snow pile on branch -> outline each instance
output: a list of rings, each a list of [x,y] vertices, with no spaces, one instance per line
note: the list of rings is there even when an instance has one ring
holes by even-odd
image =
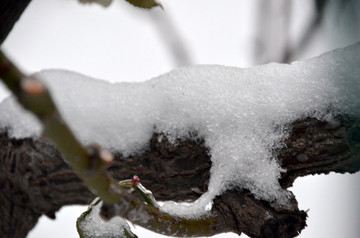
[[[48,86],[63,116],[83,144],[96,143],[127,155],[140,152],[146,149],[153,132],[162,132],[174,141],[178,138],[188,138],[194,135],[204,138],[206,144],[209,148],[213,164],[208,192],[193,205],[193,210],[185,206],[175,207],[166,202],[164,208],[179,214],[183,212],[189,216],[189,209],[194,211],[193,215],[205,212],[205,208],[216,195],[233,186],[248,189],[259,198],[285,204],[288,196],[277,183],[281,170],[272,152],[280,146],[289,133],[287,125],[295,120],[310,116],[330,119],[336,112],[359,116],[360,110],[360,43],[347,48],[334,51],[312,59],[291,64],[269,64],[246,69],[213,65],[188,67],[179,69],[142,83],[122,83],[112,84],[75,73],[62,70],[45,70],[34,75]],[[0,128],[7,127],[11,136],[17,138],[41,135],[41,127],[38,122],[15,103],[13,98],[7,98],[0,106]]]
[[[84,237],[89,238],[89,237],[94,238],[115,238],[132,237],[136,237],[132,233],[130,228],[127,222],[122,218],[118,217],[114,217],[108,221],[104,221],[104,219],[100,217],[100,210],[102,203],[100,199],[96,198],[89,206],[88,210],[81,215],[77,220],[77,229],[82,238]]]

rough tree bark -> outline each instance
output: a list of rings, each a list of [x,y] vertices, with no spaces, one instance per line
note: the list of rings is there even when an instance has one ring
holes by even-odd
[[[40,216],[44,214],[51,218],[55,218],[55,212],[64,205],[75,204],[87,204],[95,197],[76,176],[54,147],[51,142],[43,138],[37,140],[27,139],[19,140],[9,139],[5,131],[0,136],[0,218],[0,237],[25,237],[28,231],[33,228]],[[153,192],[155,197],[160,200],[194,200],[207,190],[210,173],[211,161],[203,141],[181,141],[174,146],[165,139],[158,141],[158,135],[154,134],[149,144],[148,150],[141,154],[124,159],[120,154],[116,154],[116,159],[109,171],[113,177],[120,180],[130,178],[135,174],[140,176],[143,184]],[[284,189],[288,188],[297,177],[311,174],[328,173],[332,171],[343,173],[347,172],[354,173],[360,169],[360,159],[359,152],[353,149],[352,143],[359,142],[356,133],[352,136],[353,132],[359,130],[358,125],[351,120],[342,118],[336,121],[327,122],[309,118],[293,123],[291,136],[284,141],[286,145],[283,149],[273,152],[278,155],[279,163],[288,171],[282,174],[280,182]],[[214,226],[218,233],[231,231],[239,234],[243,232],[251,237],[295,237],[306,225],[306,212],[299,210],[294,196],[288,208],[280,208],[267,202],[255,199],[250,192],[234,189],[223,194],[215,199],[212,214],[223,218],[224,222]]]

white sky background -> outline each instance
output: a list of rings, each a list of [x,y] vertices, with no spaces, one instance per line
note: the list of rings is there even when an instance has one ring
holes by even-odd
[[[107,9],[94,5],[80,5],[74,0],[33,0],[2,47],[17,64],[28,73],[50,68],[60,68],[72,70],[94,77],[114,82],[123,81],[143,81],[167,72],[177,67],[174,58],[148,12],[136,9],[121,1],[116,1]],[[171,22],[182,39],[193,64],[218,64],[245,67],[252,65],[252,56],[256,30],[256,4],[260,0],[163,0],[161,2]],[[355,175],[341,175],[313,176],[296,180],[293,190],[298,200],[300,209],[309,210],[308,226],[299,237],[303,238],[318,237],[338,238],[336,237],[351,238],[360,237],[360,228],[358,224],[360,217],[360,185],[360,172]],[[29,237],[33,238],[52,237],[78,237],[75,227],[75,219],[86,208],[76,206],[72,208],[64,208],[58,213],[56,222],[43,218]],[[360,40],[359,30],[348,37],[343,37],[344,31],[340,24],[345,24],[341,17],[337,17],[338,28],[329,19],[314,40],[312,45],[301,57],[314,56],[331,49],[347,45]],[[312,14],[309,0],[296,0],[295,5],[301,11],[293,18],[296,31],[292,33],[295,36],[301,33],[307,17]],[[164,237],[153,233],[149,234],[137,229],[133,231],[140,237]],[[0,101],[7,94],[0,88]],[[228,234],[217,237],[238,237]]]

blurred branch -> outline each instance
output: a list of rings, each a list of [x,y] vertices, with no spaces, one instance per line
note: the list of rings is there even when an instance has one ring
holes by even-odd
[[[26,77],[21,73],[19,69],[13,65],[1,51],[0,53],[0,77],[5,84],[13,93],[24,108],[32,112],[38,117],[45,127],[45,132],[49,139],[54,142],[57,148],[72,166],[83,181],[94,190],[96,194],[102,198],[106,202],[115,202],[120,201],[120,196],[111,192],[110,186],[114,183],[106,174],[105,158],[100,156],[105,153],[100,152],[96,154],[93,149],[91,154],[85,149],[75,137],[60,115],[49,93],[41,81],[33,78]]]
[[[2,44],[12,29],[16,22],[20,17],[23,12],[30,2],[32,0],[2,0],[0,6],[0,45]]]
[[[153,9],[155,10],[150,11],[150,16],[158,30],[159,33],[165,44],[168,48],[171,53],[175,62],[176,67],[180,67],[185,66],[192,65],[192,61],[187,48],[182,38],[178,32],[171,18],[167,14],[166,12],[157,10]]]
[[[96,3],[104,7],[106,7],[110,6],[110,5],[112,2],[112,0],[79,0],[80,3],[87,4],[92,3]]]
[[[312,19],[308,25],[301,38],[296,45],[292,45],[289,40],[291,17],[291,1],[283,0],[275,0],[271,1],[263,0],[259,2],[258,11],[259,11],[257,19],[258,23],[257,29],[258,33],[255,48],[255,60],[257,64],[272,62],[290,63],[298,53],[303,51],[308,46],[316,32],[323,22],[325,11],[329,1],[325,0],[313,0],[315,13]]]
[[[161,9],[162,7],[163,6],[154,0],[124,0],[126,1],[132,5],[136,7],[147,9],[148,9],[159,6]]]
[[[136,7],[147,9],[149,9],[158,6],[162,8],[161,4],[158,3],[154,0],[124,0],[127,2]],[[78,0],[79,2],[84,4],[91,3],[96,3],[103,6],[103,7],[107,7],[111,4],[113,0]]]
[[[309,24],[298,44],[294,46],[288,48],[285,52],[283,57],[282,62],[286,63],[290,63],[298,53],[302,52],[309,44],[311,41],[314,35],[323,22],[326,7],[329,1],[325,0],[314,0],[314,7],[316,11],[316,12]]]
[[[257,36],[255,46],[255,60],[256,64],[262,64],[270,62],[282,62],[284,52],[286,52],[289,45],[289,30],[291,15],[291,1],[287,0],[261,0],[258,4],[257,25]]]

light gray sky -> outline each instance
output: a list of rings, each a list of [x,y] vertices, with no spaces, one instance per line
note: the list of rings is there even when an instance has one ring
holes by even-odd
[[[112,82],[127,81],[131,82],[149,79],[177,67],[173,56],[167,47],[163,36],[156,26],[153,18],[148,12],[136,9],[121,1],[116,1],[107,9],[94,5],[80,5],[74,0],[33,0],[5,42],[1,47],[29,74],[43,69],[60,68],[76,71],[93,77],[107,80]],[[170,23],[175,29],[190,54],[190,60],[195,64],[218,64],[245,67],[252,65],[253,42],[255,42],[256,4],[260,0],[163,0],[162,3]],[[360,173],[354,175],[340,175],[314,176],[298,179],[292,189],[297,197],[300,209],[309,210],[308,226],[299,237],[304,238],[317,237],[338,238],[336,237],[351,238],[360,237],[360,229],[358,225],[360,218],[360,188]],[[73,206],[61,209],[55,222],[43,217],[29,237],[33,238],[52,237],[78,237],[75,227],[75,219],[86,207]],[[302,57],[314,56],[330,49],[343,46],[359,40],[358,34],[349,39],[343,39],[338,36],[331,44],[323,39],[335,34],[329,21],[319,36],[315,37],[313,44]],[[303,18],[312,14],[308,0],[298,0],[294,3],[301,10],[294,19],[296,27],[300,33],[304,22]],[[153,233],[149,234],[142,230],[134,229],[139,237],[164,237]],[[0,88],[0,101],[7,94]],[[238,237],[227,234],[221,237]]]

